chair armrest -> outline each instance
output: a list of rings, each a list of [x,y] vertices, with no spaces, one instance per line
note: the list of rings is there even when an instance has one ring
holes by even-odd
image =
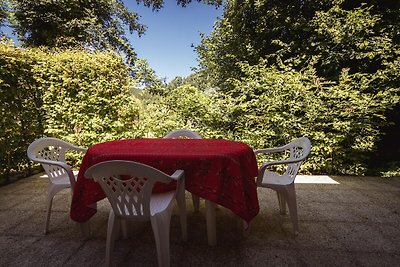
[[[268,148],[255,150],[254,152],[256,155],[259,154],[267,154],[272,153],[283,152],[287,149],[284,147],[276,147],[274,148]]]
[[[181,179],[183,176],[184,178],[184,171],[182,170],[176,170],[170,177],[175,180],[177,181]]]
[[[174,180],[176,180],[178,185],[177,184],[176,193],[177,195],[182,197],[184,200],[185,190],[185,186],[184,171],[182,170],[176,170],[170,177]]]
[[[304,159],[302,158],[299,158],[295,159],[289,159],[281,160],[266,162],[261,166],[265,166],[263,165],[267,166],[276,165],[286,164],[290,164],[300,162]]]
[[[73,146],[69,147],[69,149],[74,150],[80,152],[86,153],[87,152],[87,148],[80,147],[76,146]]]
[[[32,159],[34,160],[32,161],[43,164],[52,165],[58,166],[67,170],[67,169],[71,169],[69,165],[66,163],[61,161],[57,161],[42,159],[34,158],[36,159]]]
[[[264,173],[266,168],[273,165],[281,165],[286,164],[284,165],[295,163],[301,162],[303,159],[304,158],[300,158],[296,159],[292,159],[282,160],[266,162],[259,168],[259,174]]]
[[[54,161],[50,160],[42,159],[35,158],[34,161],[40,163],[40,164],[53,165],[63,168],[67,173],[69,177],[70,182],[72,186],[73,187],[76,181],[75,180],[75,176],[71,168],[67,163],[59,161]]]

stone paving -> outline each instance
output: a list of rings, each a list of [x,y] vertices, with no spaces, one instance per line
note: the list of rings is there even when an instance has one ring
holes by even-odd
[[[217,244],[214,248],[207,245],[204,202],[201,201],[200,212],[194,213],[189,193],[187,196],[188,218],[188,242],[182,242],[180,238],[179,218],[174,210],[171,223],[171,266],[379,266],[400,266],[400,177],[390,178],[368,177],[300,177],[296,180],[299,220],[299,234],[294,237],[288,214],[280,216],[275,191],[259,188],[260,213],[252,222],[248,235],[242,235],[240,223],[236,216],[222,206],[217,209]],[[47,181],[45,176],[36,175],[18,181],[0,188],[0,266],[104,266],[106,229],[109,206],[106,200],[99,202],[97,214],[91,219],[92,237],[86,239],[82,237],[79,226],[69,218],[70,191],[64,190],[57,194],[54,200],[49,234],[43,235],[45,213],[44,208]],[[112,262],[114,266],[157,266],[157,261],[154,241],[150,223],[132,223],[130,227],[130,238],[116,241]]]

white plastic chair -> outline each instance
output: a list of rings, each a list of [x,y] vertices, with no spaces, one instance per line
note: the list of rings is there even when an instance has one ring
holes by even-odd
[[[202,137],[197,133],[193,131],[184,129],[178,129],[180,130],[175,130],[171,132],[164,136],[164,138],[172,138],[170,139],[179,138],[200,139],[202,139]],[[199,211],[199,196],[196,195],[192,193],[192,198],[194,209],[195,212]]]
[[[86,152],[87,149],[75,146],[67,142],[54,138],[49,138],[45,137],[36,140],[30,144],[27,150],[27,155],[29,159],[35,162],[40,163],[47,174],[49,178],[49,181],[46,199],[46,221],[44,233],[48,233],[49,226],[52,203],[54,197],[56,193],[65,188],[71,188],[72,193],[76,181],[76,177],[71,168],[66,162],[65,155],[66,150],[73,150],[81,152]]]
[[[85,174],[86,178],[93,179],[100,184],[110,203],[112,208],[109,214],[106,247],[106,266],[110,265],[113,248],[116,235],[119,231],[121,220],[146,221],[150,220],[152,225],[157,250],[158,262],[159,266],[170,266],[169,242],[170,222],[173,205],[173,199],[176,198],[179,207],[182,238],[185,242],[187,239],[187,223],[185,197],[184,174],[183,170],[178,170],[170,176],[150,166],[131,161],[114,160],[99,163],[89,168]],[[175,179],[178,183],[176,191],[172,191],[164,193],[152,194],[152,190],[154,182],[169,182]]]
[[[193,131],[184,129],[178,129],[180,130],[175,130],[171,132],[164,136],[164,138],[183,138],[198,139],[202,139],[202,137],[197,133]]]
[[[308,157],[311,149],[311,141],[306,137],[301,137],[281,147],[256,150],[255,154],[261,154],[280,153],[285,152],[289,154],[288,159],[267,162],[262,165],[259,170],[259,174],[257,178],[257,186],[272,189],[277,192],[278,200],[281,214],[286,214],[286,202],[288,206],[291,219],[293,225],[294,233],[297,234],[298,230],[297,202],[296,199],[295,186],[294,182],[300,167],[302,161]],[[286,165],[285,171],[281,174],[267,170],[268,167],[274,165]]]

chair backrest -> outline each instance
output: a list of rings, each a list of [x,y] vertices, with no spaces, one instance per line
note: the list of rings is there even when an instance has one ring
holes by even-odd
[[[150,166],[132,161],[114,160],[99,163],[89,168],[85,173],[85,177],[89,179],[93,179],[100,184],[111,205],[116,216],[124,217],[129,219],[146,220],[150,219],[150,200],[154,182],[161,182],[165,183],[173,180],[166,174]]]
[[[65,158],[65,154],[66,150],[74,146],[67,142],[54,138],[49,138],[45,137],[36,140],[30,144],[27,150],[27,155],[30,160],[41,163],[42,166],[50,179],[53,179],[66,174],[65,169],[55,165],[45,164],[40,161],[42,160],[62,162],[66,162]]]
[[[164,136],[164,138],[185,138],[198,139],[202,139],[202,137],[197,133],[193,131],[184,129],[179,129],[181,130],[175,130],[171,132]]]
[[[306,137],[303,137],[296,139],[291,142],[283,147],[284,149],[289,151],[289,158],[286,160],[296,160],[296,162],[294,163],[289,163],[285,173],[287,175],[294,179],[298,172],[300,168],[302,161],[307,158],[310,152],[311,148],[311,144],[310,140]]]

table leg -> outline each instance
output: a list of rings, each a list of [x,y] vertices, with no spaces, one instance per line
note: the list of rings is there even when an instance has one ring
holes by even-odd
[[[82,235],[84,239],[86,239],[90,238],[91,233],[90,232],[90,220],[87,221],[82,223],[80,223],[80,224]]]
[[[242,230],[242,236],[244,237],[248,237],[250,234],[250,226],[247,222],[240,218],[239,219],[239,228],[243,229]]]
[[[90,220],[90,219],[85,222],[81,223],[80,222],[80,226],[83,238],[86,239],[90,238],[91,237]],[[97,209],[97,202],[90,205],[88,206],[95,209]]]
[[[211,201],[205,199],[206,215],[207,233],[208,243],[211,247],[216,245],[216,208],[217,204]]]

